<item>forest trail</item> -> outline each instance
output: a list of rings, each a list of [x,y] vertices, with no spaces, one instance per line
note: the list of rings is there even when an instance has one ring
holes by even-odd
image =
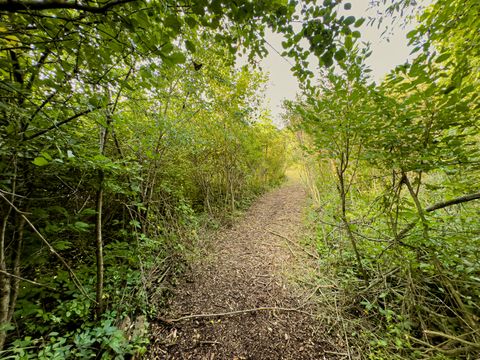
[[[312,265],[308,255],[297,245],[303,231],[302,216],[307,196],[301,185],[291,183],[263,195],[256,201],[242,219],[236,222],[231,228],[222,230],[216,234],[211,255],[194,265],[187,279],[179,284],[165,319],[176,319],[191,315],[227,313],[248,309],[269,308],[261,310],[211,317],[195,317],[169,323],[158,323],[153,325],[154,340],[148,355],[149,359],[193,359],[198,360],[229,359],[233,360],[248,359],[334,359],[335,347],[325,340],[324,332],[313,314],[317,311],[309,301],[312,294],[289,281],[289,277],[300,269],[306,270]]]

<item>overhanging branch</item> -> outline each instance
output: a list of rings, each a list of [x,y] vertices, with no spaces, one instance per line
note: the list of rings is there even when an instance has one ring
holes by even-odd
[[[25,10],[37,10],[62,9],[70,9],[100,14],[106,13],[107,11],[116,6],[137,1],[139,0],[117,0],[109,2],[102,6],[93,6],[83,5],[75,1],[75,2],[59,0],[29,1],[1,0],[0,3],[0,11],[15,12]]]
[[[80,117],[99,109],[100,108],[95,108],[91,109],[88,109],[74,115],[62,121],[58,122],[51,126],[45,129],[44,129],[24,138],[24,141],[31,140],[48,132],[74,120]]]
[[[449,206],[467,202],[477,199],[480,199],[480,192],[478,193],[477,193],[470,194],[463,196],[450,200],[443,202],[438,203],[426,208],[426,212],[432,212],[436,210],[444,208]]]
[[[437,203],[430,206],[425,209],[426,212],[430,212],[454,205],[463,203],[475,200],[480,198],[480,192],[474,193],[466,195],[453,199],[442,202]],[[415,227],[417,221],[412,221],[414,222],[409,223],[405,228],[400,231],[396,237],[396,241],[403,239],[407,234],[411,230]]]

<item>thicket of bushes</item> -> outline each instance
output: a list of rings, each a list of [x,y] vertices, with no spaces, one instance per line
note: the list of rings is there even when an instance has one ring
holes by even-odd
[[[369,69],[364,64],[369,51],[351,39],[346,41],[347,58],[336,71],[325,72],[322,86],[307,88],[302,101],[290,105],[292,124],[308,134],[304,146],[310,153],[307,163],[309,184],[315,200],[316,241],[324,267],[320,277],[330,274],[339,287],[323,299],[343,314],[345,335],[359,356],[368,356],[373,359],[434,358],[477,358],[479,353],[480,283],[480,234],[478,230],[480,167],[478,48],[479,34],[471,29],[479,27],[478,2],[438,1],[422,11],[419,27],[408,35],[417,57],[411,62],[397,67],[378,86],[368,78]]]

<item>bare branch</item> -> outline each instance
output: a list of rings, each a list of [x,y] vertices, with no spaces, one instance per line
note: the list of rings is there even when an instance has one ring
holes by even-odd
[[[462,203],[468,202],[473,200],[480,199],[480,192],[476,193],[470,194],[463,196],[454,199],[438,203],[433,205],[426,208],[426,212],[430,212],[450,206]]]
[[[89,109],[85,110],[70,117],[53,125],[34,134],[29,136],[24,137],[24,141],[31,140],[46,133],[51,130],[58,128],[58,127],[76,119],[82,116],[92,112],[101,108],[99,107],[91,109]]]
[[[22,281],[27,282],[33,285],[41,287],[44,287],[54,291],[57,291],[57,289],[56,289],[44,284],[18,276],[13,274],[9,273],[6,271],[0,269],[0,273],[1,273],[9,277],[15,278]]]
[[[480,193],[473,193],[450,200],[442,202],[437,203],[430,206],[425,209],[426,212],[430,212],[450,206],[471,201],[478,199],[480,199]],[[406,225],[398,234],[395,240],[400,240],[404,238],[410,230],[414,228],[416,224],[416,220]]]
[[[95,6],[82,5],[76,1],[74,2],[69,1],[69,2],[61,0],[27,1],[2,0],[0,3],[0,11],[15,12],[25,10],[40,10],[59,9],[70,9],[100,14],[105,13],[115,6],[137,1],[139,0],[118,0],[109,2],[104,5],[99,7]]]

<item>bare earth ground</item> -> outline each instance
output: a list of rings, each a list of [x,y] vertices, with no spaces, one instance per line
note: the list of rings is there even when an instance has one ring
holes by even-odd
[[[179,284],[168,311],[161,320],[153,325],[153,341],[146,359],[189,359],[202,360],[225,359],[235,360],[246,359],[336,359],[335,347],[314,315],[318,310],[309,300],[313,295],[288,280],[291,274],[314,265],[296,243],[302,236],[302,212],[307,197],[300,184],[290,184],[262,196],[232,228],[219,231],[214,238],[212,255],[198,262],[184,281]],[[255,310],[231,314],[227,313],[251,309]],[[217,317],[210,314],[224,314]]]

